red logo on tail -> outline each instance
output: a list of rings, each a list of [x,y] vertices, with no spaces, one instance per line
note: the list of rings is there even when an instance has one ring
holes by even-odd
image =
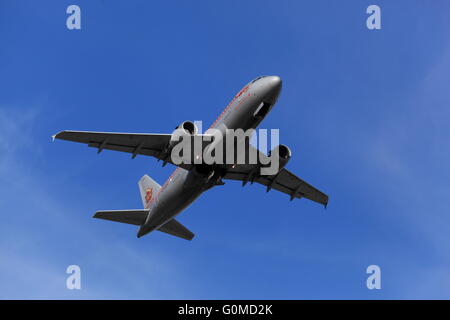
[[[150,188],[146,190],[146,194],[145,199],[148,204],[151,201],[153,193],[151,188]]]

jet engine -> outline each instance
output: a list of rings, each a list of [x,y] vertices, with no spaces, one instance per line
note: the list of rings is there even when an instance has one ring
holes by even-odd
[[[185,121],[179,125],[176,129],[183,129],[187,134],[192,135],[197,135],[198,131],[198,129],[194,122],[190,121]]]
[[[161,153],[160,157],[163,161],[163,167],[166,165],[171,154],[172,150],[179,140],[179,131],[176,135],[174,131],[170,140],[164,148]],[[190,121],[184,121],[174,129],[178,130],[176,129],[182,129],[184,133],[190,136],[196,136],[198,132],[198,129],[194,122]]]
[[[292,154],[290,148],[285,145],[280,144],[273,149],[269,152],[269,157],[278,155],[279,161],[279,170],[283,169],[290,159]]]

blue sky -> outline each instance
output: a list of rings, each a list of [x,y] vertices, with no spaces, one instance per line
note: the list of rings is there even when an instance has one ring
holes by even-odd
[[[448,1],[169,1],[34,1],[14,0],[0,3],[0,212],[0,298],[113,299],[383,299],[450,298],[450,184],[449,112],[450,100],[450,6]],[[100,155],[85,146],[61,141],[51,143],[51,135],[63,129],[167,133],[184,120],[203,120],[206,126],[212,123],[242,86],[258,75],[280,75],[284,82],[279,102],[262,124],[263,128],[280,128],[280,142],[289,145],[294,154],[287,168],[331,196],[328,209],[306,200],[289,202],[288,196],[254,185],[243,188],[235,181],[207,192],[178,217],[197,236],[190,242],[157,232],[137,240],[135,227],[90,218],[96,210],[141,208],[137,180],[146,173],[162,184],[174,168],[161,166],[153,159],[105,151]],[[382,9],[382,30],[371,31],[366,28],[366,7],[377,3]],[[82,12],[82,30],[70,31],[66,29],[66,7],[78,3]],[[82,290],[67,290],[65,286],[67,265],[78,264],[82,272]],[[366,267],[372,264],[381,266],[382,290],[366,289]]]

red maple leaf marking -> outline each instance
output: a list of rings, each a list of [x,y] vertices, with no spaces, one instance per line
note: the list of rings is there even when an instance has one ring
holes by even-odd
[[[148,189],[147,188],[146,193],[145,199],[147,203],[150,202],[151,198],[152,200],[152,189]]]

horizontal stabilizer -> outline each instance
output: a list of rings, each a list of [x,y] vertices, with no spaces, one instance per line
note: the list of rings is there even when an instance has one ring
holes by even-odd
[[[149,213],[149,210],[143,209],[138,209],[136,210],[123,210],[101,211],[97,211],[93,217],[96,218],[107,220],[124,223],[135,225],[139,225],[139,226],[144,224]]]
[[[193,236],[195,235],[175,219],[173,219],[168,222],[159,228],[158,230],[165,233],[188,240],[192,240]]]

